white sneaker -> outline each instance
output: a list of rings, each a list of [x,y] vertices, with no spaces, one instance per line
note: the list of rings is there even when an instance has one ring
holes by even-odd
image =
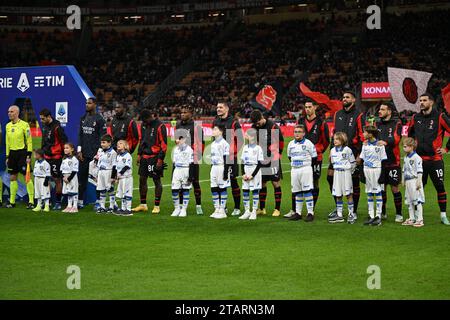
[[[175,209],[171,215],[172,217],[176,217],[180,215],[181,210],[178,206],[178,208],[175,208]]]
[[[237,216],[241,215],[241,213],[240,209],[234,209],[231,215],[233,216]]]
[[[215,218],[215,216],[219,213],[219,209],[217,207],[214,212],[210,215],[211,218]]]
[[[290,210],[289,213],[285,214],[284,216],[285,218],[289,218],[293,216],[295,213],[295,211],[294,210]]]
[[[213,217],[216,219],[222,219],[227,218],[227,214],[226,214],[224,209],[219,209],[219,212]]]
[[[396,215],[395,220],[395,222],[400,223],[404,222],[403,221],[403,216],[401,215]]]
[[[196,211],[197,215],[203,215],[203,211],[201,205],[196,205]]]
[[[242,220],[249,219],[250,215],[251,215],[250,211],[246,210],[244,214],[238,218]]]
[[[180,211],[179,215],[177,216],[180,217],[186,217],[187,215],[186,208],[182,208]]]
[[[249,220],[255,220],[257,219],[257,215],[256,210],[254,211],[252,211],[250,215]]]

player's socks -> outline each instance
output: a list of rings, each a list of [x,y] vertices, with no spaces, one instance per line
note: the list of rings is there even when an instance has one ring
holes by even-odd
[[[200,186],[196,187],[195,185],[194,188],[194,193],[195,197],[196,205],[201,205],[201,190]]]
[[[73,207],[76,208],[78,207],[78,195],[74,195],[72,199],[73,203]]]
[[[218,188],[211,188],[212,197],[213,201],[214,208],[217,210],[219,209],[219,192]]]
[[[440,208],[440,212],[446,212],[447,206],[447,193],[444,191],[440,191],[442,192],[438,192],[437,196],[438,200],[438,203]]]
[[[132,197],[127,197],[125,198],[126,204],[126,209],[127,211],[131,211],[132,209]]]
[[[386,191],[382,190],[384,191],[381,191],[383,203],[382,204],[382,214],[385,215],[386,215],[386,207],[387,199],[387,195]]]
[[[308,213],[313,214],[314,209],[314,205],[313,196],[310,190],[309,192],[305,192],[303,193],[306,204],[307,210]]]
[[[319,188],[315,188],[312,190],[313,202],[315,208],[319,195]]]
[[[112,209],[116,206],[117,206],[115,199],[115,197],[114,190],[110,191],[109,194],[110,208]]]
[[[423,208],[422,204],[418,203],[420,204],[417,204],[415,209],[416,221],[423,221]]]
[[[245,211],[249,211],[250,209],[250,194],[249,190],[243,190],[243,199],[244,207]]]
[[[367,193],[368,211],[368,215],[369,213],[370,218],[374,218],[375,217],[374,208],[374,198],[373,200],[374,194],[372,193]]]
[[[274,188],[275,200],[275,208],[276,210],[280,210],[281,206],[282,192],[281,186],[279,187]]]
[[[34,202],[34,185],[32,180],[30,180],[27,184],[26,182],[26,187],[29,198],[29,203],[33,204]]]
[[[265,209],[266,200],[267,194],[267,187],[262,187],[260,193],[260,201],[259,206],[261,210]]]
[[[68,202],[67,207],[72,208],[73,206],[73,196],[70,196],[69,194],[68,198]]]
[[[240,209],[241,197],[240,189],[236,179],[236,185],[238,186],[232,186],[232,194],[235,206],[235,209]]]
[[[183,202],[182,207],[185,209],[187,209],[189,202],[190,198],[190,194],[189,190],[183,190]]]
[[[18,182],[16,181],[11,181],[10,184],[10,202],[11,204],[15,204],[16,196],[18,189]]]
[[[376,212],[378,217],[381,218],[382,208],[383,203],[382,194],[381,192],[380,192],[376,194]]]
[[[410,204],[408,208],[409,215],[409,219],[412,221],[415,221],[415,210],[414,205],[412,205]]]
[[[348,201],[347,205],[348,207],[349,216],[353,216],[354,212],[354,203],[352,201]]]
[[[296,204],[295,208],[295,212],[301,215],[303,206],[304,199],[303,194],[302,192],[297,192],[295,196],[295,200]]]
[[[174,208],[178,208],[179,206],[179,196],[180,192],[179,189],[173,189],[172,192],[172,197]]]
[[[402,195],[400,191],[399,192],[393,193],[395,207],[396,209],[396,214],[400,216],[402,216]]]
[[[228,189],[224,188],[220,190],[220,208],[225,210],[226,208],[227,201],[228,195],[227,190]]]
[[[336,198],[337,211],[337,215],[340,217],[344,216],[343,215],[343,201],[341,200],[337,200]]]
[[[253,190],[252,195],[252,209],[255,213],[257,208],[258,207],[259,197],[259,190]]]
[[[100,198],[99,199],[100,207],[104,209],[105,209],[106,199],[106,191],[100,191],[99,196]]]

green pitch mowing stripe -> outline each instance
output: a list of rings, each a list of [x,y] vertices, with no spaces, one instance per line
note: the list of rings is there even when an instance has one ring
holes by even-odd
[[[220,221],[207,217],[213,210],[208,182],[202,183],[204,216],[196,216],[193,192],[187,218],[172,218],[169,214],[173,211],[169,187],[164,188],[160,215],[140,214],[128,218],[109,215],[96,216],[90,207],[75,215],[56,212],[38,214],[25,210],[23,204],[14,209],[0,209],[0,299],[347,299],[450,299],[450,275],[448,271],[450,236],[450,228],[440,224],[435,189],[429,184],[426,189],[425,227],[420,229],[394,224],[392,195],[389,193],[389,220],[380,227],[364,227],[362,223],[367,207],[365,194],[361,196],[358,222],[354,225],[329,225],[325,216],[335,207],[324,175],[321,180],[321,192],[316,210],[316,221],[310,224],[265,216],[255,221],[240,221],[234,216]],[[69,290],[66,286],[68,275],[66,270],[72,264],[81,268],[81,290]],[[380,266],[381,273],[381,290],[367,289],[367,268],[372,265]],[[282,213],[288,212],[291,206],[289,173],[285,173],[282,183],[283,192]],[[269,187],[267,208],[270,214],[273,207],[273,188]],[[201,180],[209,179],[209,166],[202,165]],[[448,154],[445,158],[447,171],[446,186],[449,186],[450,160]],[[166,171],[163,183],[169,185],[170,171]],[[148,200],[151,205],[154,189],[150,189]],[[232,209],[233,200],[230,196],[227,208]],[[134,204],[138,203],[138,194],[135,190]],[[289,164],[284,164],[282,170],[289,170]]]

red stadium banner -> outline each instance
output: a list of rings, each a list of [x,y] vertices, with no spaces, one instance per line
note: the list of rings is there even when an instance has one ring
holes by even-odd
[[[364,99],[390,99],[391,97],[391,93],[390,89],[389,82],[379,82],[365,83],[363,82],[361,86],[361,98]]]

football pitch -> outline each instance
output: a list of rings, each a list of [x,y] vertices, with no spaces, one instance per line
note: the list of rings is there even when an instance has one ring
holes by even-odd
[[[335,299],[450,299],[450,228],[441,224],[435,191],[430,181],[426,188],[426,203],[424,207],[425,227],[418,229],[394,223],[395,212],[390,189],[388,193],[388,220],[380,227],[362,226],[367,210],[366,195],[362,192],[357,223],[353,225],[344,224],[330,225],[325,217],[335,207],[326,179],[327,160],[324,156],[320,195],[316,210],[316,221],[307,224],[303,221],[290,221],[269,216],[274,208],[273,187],[268,187],[267,216],[258,216],[257,221],[242,221],[235,217],[219,220],[208,218],[213,211],[209,182],[209,165],[202,165],[201,176],[203,216],[196,216],[192,191],[187,218],[169,217],[173,209],[170,188],[170,170],[165,171],[161,213],[157,215],[139,213],[131,217],[108,215],[96,215],[90,206],[76,214],[66,214],[61,212],[33,213],[20,204],[14,209],[0,208],[0,299]],[[288,213],[291,205],[289,163],[284,155],[283,166],[284,175],[283,184],[282,214]],[[80,267],[80,289],[69,290],[66,283],[69,276],[67,268],[73,265]],[[372,266],[379,267],[379,289],[370,290],[367,284]],[[450,192],[450,155],[446,155],[446,188]],[[149,178],[148,209],[153,207],[154,191],[152,182]],[[133,205],[139,203],[137,171],[135,166],[135,187]],[[228,204],[229,212],[234,208],[230,190]],[[165,160],[171,165],[169,152]],[[407,216],[407,209],[404,205],[403,212]],[[37,148],[40,140],[34,140]],[[170,141],[170,149],[175,145]]]

